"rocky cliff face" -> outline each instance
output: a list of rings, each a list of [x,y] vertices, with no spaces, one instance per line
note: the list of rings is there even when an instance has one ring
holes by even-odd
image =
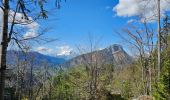
[[[63,64],[64,67],[68,67],[80,65],[87,64],[95,63],[100,64],[112,64],[118,67],[122,67],[123,65],[128,64],[132,62],[132,57],[127,54],[124,50],[122,46],[117,44],[115,44],[113,45],[108,47],[102,50],[95,51],[91,53],[84,54],[76,57],[70,60]]]

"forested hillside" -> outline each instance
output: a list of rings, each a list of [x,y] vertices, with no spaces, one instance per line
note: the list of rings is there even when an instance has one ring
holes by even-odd
[[[170,0],[0,0],[0,100],[170,100]]]

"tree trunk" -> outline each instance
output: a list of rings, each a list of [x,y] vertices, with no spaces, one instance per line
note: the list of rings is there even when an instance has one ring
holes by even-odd
[[[152,93],[152,69],[150,65],[149,67],[149,94],[151,97]]]
[[[30,77],[29,90],[29,100],[33,100],[33,61],[31,61],[31,65],[30,68],[31,66],[30,73]]]
[[[5,79],[6,63],[6,58],[8,43],[8,14],[9,4],[9,0],[3,0],[4,5],[3,10],[2,29],[2,39],[1,46],[0,50],[1,48],[0,54],[1,52],[0,59],[0,66],[1,64],[0,73],[1,73],[0,76],[0,100],[4,100],[4,95],[5,83]]]
[[[157,3],[158,9],[157,7],[158,11],[158,80],[160,77],[161,63],[161,35],[160,30],[161,32],[160,19],[160,0],[158,0]]]

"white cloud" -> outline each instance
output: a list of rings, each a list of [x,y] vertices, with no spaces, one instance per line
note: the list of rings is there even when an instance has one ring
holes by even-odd
[[[101,48],[97,48],[97,50],[103,50],[105,48],[99,47]]]
[[[116,13],[117,16],[129,17],[134,16],[141,16],[141,20],[143,21],[144,19],[147,20],[151,21],[155,20],[156,16],[155,17],[157,10],[157,4],[156,0],[119,0],[119,2],[113,9]],[[161,14],[164,15],[166,11],[169,11],[170,9],[170,0],[161,0]]]
[[[61,45],[63,46],[58,46],[55,48],[51,48],[44,46],[40,46],[36,48],[34,48],[34,51],[38,52],[42,54],[53,56],[57,56],[67,58],[65,59],[69,59],[78,55],[85,54],[83,53],[88,53],[88,50],[84,52],[75,51],[73,48],[68,45]],[[95,49],[97,50],[102,50],[105,48],[101,47],[99,48]]]
[[[35,48],[35,51],[39,52],[39,53],[51,55],[55,52],[54,51],[53,49],[42,46]]]
[[[67,45],[62,45],[64,46],[59,46],[55,48],[49,48],[44,46],[40,46],[34,49],[36,51],[43,54],[54,56],[71,56],[73,52],[73,48],[71,48],[71,47]]]
[[[70,46],[66,45],[63,46],[57,47],[55,48],[59,49],[57,51],[57,55],[60,56],[67,56],[71,55],[73,50]]]
[[[133,19],[131,19],[127,21],[128,24],[134,22],[136,20]]]
[[[118,16],[131,16],[139,14],[138,13],[138,9],[139,11],[138,7],[137,0],[119,0],[119,2],[116,6],[116,7],[113,8],[116,12]]]
[[[24,39],[33,38],[31,37],[35,37],[39,34],[37,34],[37,29],[30,29],[24,34],[23,38],[24,36]]]
[[[39,28],[39,24],[35,22],[32,23],[25,26],[26,28],[27,26],[28,30],[23,36],[24,39],[30,38],[38,36],[38,33],[37,32]]]
[[[32,17],[28,17],[29,20],[25,19],[23,14],[21,13],[16,13],[16,15],[15,22],[24,24],[20,26],[25,27],[29,30],[23,35],[23,37],[24,39],[29,38],[36,37],[38,35],[37,30],[38,32],[39,26],[40,26],[37,22],[33,21]],[[14,16],[14,12],[12,11],[10,11],[9,15],[10,13],[9,22],[12,22],[13,18],[11,17]]]
[[[22,25],[18,25],[20,24],[17,25],[23,27],[27,29],[27,31],[23,36],[23,38],[26,38],[24,39],[34,37],[38,35],[37,30],[38,32],[39,26],[40,26],[37,22],[33,21],[32,17],[28,17],[29,19],[30,20],[25,19],[23,14],[21,13],[16,13],[15,22],[18,23],[22,23]],[[12,23],[14,14],[14,11],[10,10],[9,13],[9,23]],[[3,13],[1,9],[0,10],[0,19],[2,19],[2,13]],[[2,20],[0,20],[0,25],[2,22]]]

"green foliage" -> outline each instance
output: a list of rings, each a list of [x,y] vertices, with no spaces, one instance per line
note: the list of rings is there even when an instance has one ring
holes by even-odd
[[[170,48],[166,48],[168,49],[164,51],[162,55],[164,57],[162,65],[161,74],[161,76],[159,81],[156,85],[155,83],[154,94],[154,95],[156,99],[167,100],[169,100],[170,98]]]
[[[77,99],[81,97],[79,96],[84,94],[82,93],[81,92],[79,88],[83,82],[84,81],[86,80],[85,71],[82,70],[85,70],[81,67],[76,67],[78,68],[71,68],[67,70],[63,71],[59,71],[59,73],[54,77],[53,82],[53,87],[54,85],[52,92],[52,100],[61,99],[64,100],[75,100]]]
[[[123,90],[122,88],[123,92],[122,90],[123,97],[127,98],[131,98],[132,96],[132,92],[131,83],[128,81],[124,82],[123,82],[122,86]]]
[[[102,66],[100,73],[97,79],[97,100],[112,100],[114,97],[114,99],[119,100],[124,100],[124,98],[129,99],[140,94],[140,84],[141,86],[139,71],[140,71],[138,67],[139,66],[128,66],[125,68],[114,71],[114,66],[109,64],[107,64]],[[62,99],[61,98],[65,100],[69,99],[73,100],[80,99],[89,99],[91,95],[90,96],[89,89],[89,84],[91,77],[90,75],[89,77],[87,71],[84,66],[75,66],[77,67],[73,67],[66,70],[60,70],[57,74],[53,79],[53,85],[52,96],[52,100],[58,99]],[[115,99],[117,98],[119,98],[119,99]]]

